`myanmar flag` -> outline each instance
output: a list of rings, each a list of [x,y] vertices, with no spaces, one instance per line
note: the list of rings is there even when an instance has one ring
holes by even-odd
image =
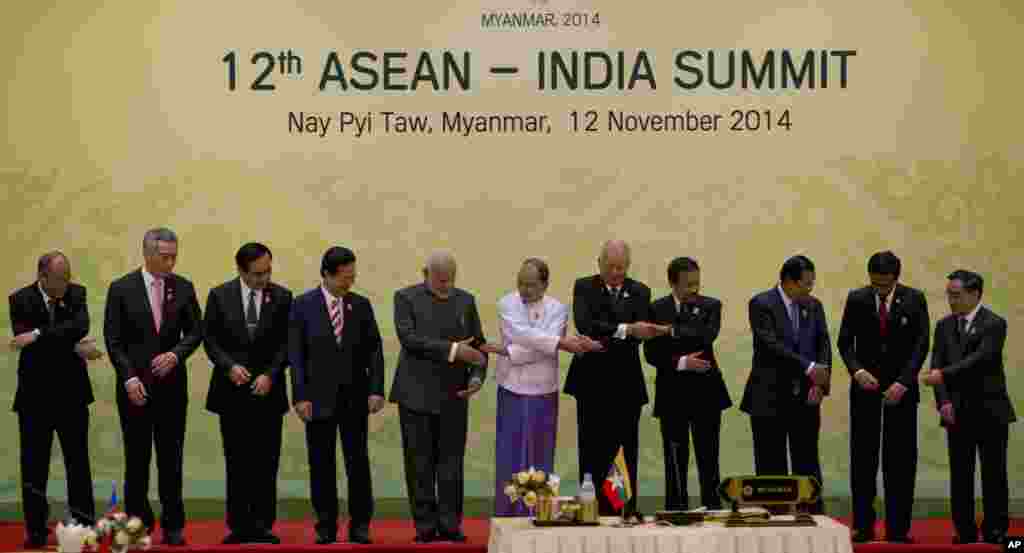
[[[632,497],[632,492],[627,465],[625,461],[623,448],[620,446],[606,477],[602,489],[604,494],[616,511],[621,511],[625,505]]]

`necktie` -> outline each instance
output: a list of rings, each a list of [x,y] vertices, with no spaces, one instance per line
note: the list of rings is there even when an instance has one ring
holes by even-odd
[[[47,298],[47,308],[49,320],[49,324],[52,325],[55,323],[55,307],[56,301],[52,298]]]
[[[333,299],[330,309],[330,315],[336,341],[340,343],[342,335],[342,330],[344,324],[342,310],[342,302],[338,299]]]
[[[958,337],[962,344],[965,340],[967,331],[967,327],[968,323],[967,318],[962,316],[958,320]]]
[[[888,326],[888,311],[886,302],[886,298],[880,297],[879,310],[880,330],[880,334],[883,338],[887,336]]]
[[[800,325],[799,316],[799,306],[794,302],[790,304],[791,314],[791,322],[793,326],[794,335],[799,336]]]
[[[621,297],[621,288],[617,287],[616,288],[612,288],[612,298],[613,304],[617,304],[619,301]]]
[[[254,336],[258,325],[257,307],[255,299],[256,295],[256,290],[250,290],[245,319],[246,321],[246,326],[251,340]]]
[[[161,328],[163,311],[164,297],[164,282],[162,278],[154,278],[151,287],[150,294],[151,306],[153,314],[153,318],[156,331],[159,333]]]

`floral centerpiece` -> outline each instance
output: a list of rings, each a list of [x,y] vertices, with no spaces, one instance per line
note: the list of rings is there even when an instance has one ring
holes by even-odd
[[[520,500],[530,510],[531,516],[538,502],[542,500],[548,500],[558,495],[560,480],[556,474],[548,474],[531,466],[528,471],[521,471],[513,474],[511,479],[507,481],[504,492],[513,504]]]
[[[117,553],[122,553],[130,549],[150,549],[151,540],[142,521],[137,517],[128,517],[124,512],[111,512],[98,520],[95,528],[84,535],[84,543],[91,551]]]

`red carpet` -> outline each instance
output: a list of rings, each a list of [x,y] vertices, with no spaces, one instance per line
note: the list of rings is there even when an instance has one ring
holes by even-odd
[[[464,530],[469,542],[463,544],[447,543],[413,544],[414,530],[410,520],[378,520],[370,527],[374,545],[356,545],[344,543],[322,546],[314,545],[314,533],[311,522],[285,521],[277,524],[274,531],[282,540],[282,545],[219,545],[226,532],[223,521],[191,521],[184,532],[189,546],[182,548],[152,547],[153,551],[181,553],[265,553],[269,551],[276,553],[290,552],[315,553],[351,551],[370,551],[378,553],[425,552],[462,552],[485,553],[488,541],[488,519],[465,519]],[[911,534],[918,543],[911,545],[890,544],[881,542],[855,545],[855,553],[886,553],[890,552],[919,553],[1002,551],[1001,546],[987,545],[954,546],[950,543],[953,532],[951,522],[946,519],[914,520]],[[21,551],[25,537],[22,523],[0,523],[0,552]],[[1024,519],[1011,520],[1011,535],[1024,535]],[[339,529],[339,538],[345,538],[344,522]],[[46,549],[55,551],[55,538],[51,536],[51,545]],[[159,544],[160,534],[158,530],[153,536]],[[880,526],[876,531],[880,537],[883,531]]]

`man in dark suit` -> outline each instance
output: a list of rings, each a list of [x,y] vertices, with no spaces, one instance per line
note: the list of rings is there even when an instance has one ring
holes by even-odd
[[[50,252],[40,257],[37,268],[37,281],[13,293],[9,298],[12,333],[11,347],[20,351],[18,366],[18,382],[13,409],[18,414],[23,505],[27,537],[25,548],[42,549],[47,543],[49,507],[46,494],[54,432],[59,439],[66,469],[69,507],[71,516],[81,524],[93,525],[95,513],[88,444],[89,406],[94,399],[80,342],[88,335],[90,323],[85,287],[71,282],[70,262],[62,252]]]
[[[581,278],[575,282],[573,296],[574,322],[578,333],[601,343],[605,350],[575,355],[571,363],[564,388],[565,393],[574,397],[577,403],[579,471],[581,483],[589,473],[598,487],[604,479],[620,446],[624,449],[624,454],[634,495],[624,508],[627,513],[635,512],[638,493],[637,474],[639,423],[641,409],[648,399],[639,350],[640,341],[670,332],[669,327],[652,324],[650,306],[651,292],[647,286],[626,276],[630,263],[630,248],[624,241],[613,240],[604,244],[598,259],[599,274]],[[599,513],[609,515],[618,514],[603,494],[598,494]]]
[[[758,475],[782,475],[791,474],[811,476],[823,483],[818,450],[820,427],[820,403],[830,390],[831,345],[824,310],[820,301],[811,295],[815,279],[815,267],[809,258],[799,255],[787,259],[780,271],[780,283],[775,287],[754,296],[749,303],[749,316],[753,337],[753,354],[752,367],[741,403],[741,410],[750,415],[754,446],[755,470]],[[822,514],[825,508],[820,497],[811,512]]]
[[[868,262],[870,285],[850,291],[844,310],[838,342],[840,353],[851,376],[850,393],[850,478],[853,503],[854,542],[863,543],[874,539],[876,484],[879,466],[880,442],[884,442],[882,468],[885,491],[886,539],[891,542],[911,543],[910,530],[918,454],[917,413],[919,398],[917,376],[928,353],[930,325],[926,299],[922,291],[897,283],[901,270],[901,260],[889,250],[872,255]]]
[[[487,356],[478,349],[485,341],[474,297],[470,293],[455,287],[456,263],[450,254],[441,252],[429,255],[423,271],[425,282],[398,290],[394,297],[395,328],[402,347],[389,400],[398,404],[408,495],[416,529],[416,542],[447,541],[462,542],[466,540],[461,528],[463,516],[464,464],[468,425],[468,399],[480,389],[486,376]]]
[[[946,291],[951,313],[936,324],[930,370],[924,377],[925,384],[933,386],[942,424],[947,431],[951,484],[952,517],[957,534],[953,543],[963,544],[977,542],[978,534],[975,513],[974,479],[976,455],[981,457],[984,520],[982,527],[983,538],[987,543],[1001,544],[1008,529],[1008,480],[1007,457],[1009,424],[1016,421],[1015,411],[1008,395],[1003,360],[1003,350],[1007,335],[1007,321],[980,304],[984,284],[981,276],[973,271],[957,270],[949,275]]]
[[[272,253],[264,244],[248,242],[237,251],[235,258],[239,276],[211,290],[206,304],[204,324],[204,348],[213,366],[206,406],[208,410],[219,415],[225,460],[226,478],[227,525],[230,531],[223,543],[281,543],[272,531],[276,516],[277,482],[282,436],[283,415],[289,411],[284,371],[287,364],[289,315],[292,301],[291,291],[270,281],[272,273]]]
[[[654,416],[660,419],[665,459],[666,491],[665,510],[685,510],[689,509],[687,483],[690,434],[692,432],[700,484],[702,505],[710,509],[721,509],[718,491],[720,480],[719,464],[721,412],[733,405],[716,359],[713,345],[720,331],[722,303],[715,298],[700,295],[700,268],[696,261],[687,257],[679,257],[668,264],[667,274],[672,293],[654,302],[651,309],[653,323],[671,327],[670,335],[653,338],[643,345],[647,362],[657,368]]]
[[[346,247],[332,247],[325,252],[321,265],[322,284],[298,296],[293,303],[289,324],[288,347],[292,375],[294,407],[298,415],[306,424],[306,440],[310,469],[311,498],[317,519],[315,525],[317,545],[337,542],[338,499],[336,454],[338,437],[340,433],[347,477],[349,514],[348,539],[351,543],[371,544],[369,528],[374,508],[368,448],[368,414],[379,412],[384,406],[382,341],[370,300],[350,290],[356,278],[356,256]]]
[[[185,514],[182,496],[183,476],[183,452],[188,394],[186,361],[202,342],[202,318],[194,287],[190,281],[172,272],[177,260],[178,238],[170,229],[158,228],[146,232],[143,241],[144,267],[119,278],[110,285],[106,305],[104,331],[108,353],[117,375],[116,398],[124,440],[125,464],[124,500],[127,514],[140,517],[147,528],[153,529],[155,517],[148,499],[151,455],[155,445],[161,509],[160,523],[165,545],[184,545]]]

